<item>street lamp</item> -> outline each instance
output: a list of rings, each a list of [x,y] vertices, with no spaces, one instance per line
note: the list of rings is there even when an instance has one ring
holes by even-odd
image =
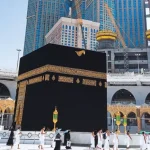
[[[19,55],[21,50],[19,49],[17,49],[18,53],[18,57],[17,64],[16,73],[18,71],[19,59]]]
[[[142,55],[138,53],[134,55],[137,56],[138,66],[138,75],[139,73],[139,56]]]

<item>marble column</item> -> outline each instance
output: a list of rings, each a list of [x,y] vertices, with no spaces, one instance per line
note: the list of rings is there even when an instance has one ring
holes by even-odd
[[[4,113],[0,114],[2,115],[1,120],[1,126],[3,126],[3,119]]]
[[[114,121],[112,116],[112,132],[114,129]]]
[[[140,117],[137,117],[137,120],[138,132],[141,130],[141,121]]]

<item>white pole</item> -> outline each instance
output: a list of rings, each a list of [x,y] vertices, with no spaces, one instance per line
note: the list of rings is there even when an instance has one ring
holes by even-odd
[[[139,73],[139,68],[140,70],[139,63],[139,56],[142,54],[135,54],[135,56],[137,56],[138,68],[138,75]]]
[[[1,123],[1,127],[3,124],[3,117],[4,113],[2,113]]]
[[[109,53],[108,55],[106,51],[106,64],[107,62],[106,66],[106,68],[107,66],[106,71],[108,75],[108,61]]]
[[[16,72],[18,72],[19,59],[19,55],[21,50],[19,49],[17,49],[18,53],[18,57],[17,62]]]
[[[139,73],[139,55],[137,56],[138,58],[138,75]]]
[[[113,116],[112,118],[112,133],[113,131],[114,127],[113,120]]]

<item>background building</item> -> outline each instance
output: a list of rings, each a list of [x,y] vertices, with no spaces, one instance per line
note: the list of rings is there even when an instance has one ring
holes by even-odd
[[[58,20],[62,17],[68,16],[69,11],[70,1],[68,0],[29,0],[28,2],[27,21],[25,38],[24,49],[24,55],[25,55],[45,45],[45,36],[48,32]]]
[[[17,74],[6,70],[0,70],[0,130],[4,128],[2,127],[3,125],[5,130],[6,129],[10,128],[11,124],[12,124],[13,118],[14,109],[15,101],[14,101],[16,96],[17,78]]]
[[[74,47],[84,48],[84,44],[82,38],[81,31],[77,31],[80,30],[81,30],[76,19],[66,18],[62,17],[54,26],[48,33],[46,36],[46,42],[47,44],[50,43],[62,45]],[[83,29],[85,40],[87,47],[87,49],[92,50],[96,50],[96,33],[98,32],[99,28],[99,23],[86,20],[83,20]]]
[[[107,77],[108,86],[107,90],[107,97],[108,107],[112,107],[113,110],[117,109],[117,111],[120,111],[121,117],[122,120],[124,115],[127,115],[127,130],[130,130],[130,132],[135,133],[138,131],[138,126],[140,126],[140,129],[143,130],[149,131],[150,129],[150,111],[149,113],[150,107],[150,92],[149,88],[150,84],[150,74],[136,74],[132,73],[118,74],[114,74],[110,73]],[[110,130],[114,129],[114,130],[118,128],[115,124],[115,116],[112,116],[112,113],[111,115],[108,108],[108,125],[108,126]],[[123,122],[122,124],[121,122],[120,128],[122,133],[124,132]],[[137,109],[141,109],[140,110],[139,114],[137,113]],[[138,123],[138,119],[140,119],[140,124]]]
[[[129,72],[133,72],[137,73],[139,72],[140,74],[142,67],[143,69],[143,71],[146,72],[150,71],[150,48],[142,48],[144,49],[138,48],[129,48],[128,52],[129,64]],[[99,49],[96,51],[99,51],[107,53],[107,62],[108,72],[118,73],[120,72],[124,72],[124,49]]]
[[[123,73],[108,73],[107,78],[108,85],[107,90],[108,115],[108,128],[111,130],[115,130],[117,127],[115,123],[115,116],[112,115],[112,111],[110,109],[111,107],[113,111],[118,110],[119,110],[121,115],[121,119],[123,119],[123,115],[127,114],[127,129],[134,133],[138,131],[138,123],[137,118],[138,120],[138,115],[135,111],[135,110],[140,109],[140,114],[141,129],[144,130],[150,130],[150,97],[150,92],[149,88],[150,84],[150,74],[145,74]],[[16,92],[17,83],[16,79],[17,75],[14,73],[7,71],[2,70],[4,71],[0,71],[0,126],[2,125],[7,129],[9,128],[12,122],[14,106],[14,101]],[[124,127],[122,122],[120,125],[120,129],[123,134],[124,131]],[[126,111],[123,110],[126,109]]]
[[[115,14],[114,3],[115,5],[114,0],[87,0],[85,4],[85,18],[86,20],[90,20],[95,22],[99,22],[100,24],[100,30],[110,30],[114,32],[115,30],[109,17],[107,14],[107,12],[104,6],[104,3],[106,3],[109,7],[110,8],[113,15],[114,16]]]
[[[115,0],[115,15],[116,21],[117,23],[120,28],[121,33],[124,38],[126,44],[129,48],[142,47],[146,47],[146,40],[145,36],[146,26],[146,20],[145,5],[145,1],[141,0]]]
[[[85,14],[86,16],[85,12],[86,14],[85,9],[85,8],[87,1],[88,0],[79,0],[78,3],[79,1],[81,16],[82,14],[82,19],[85,19]],[[71,18],[77,19],[78,18],[77,14],[74,0],[72,0],[71,3],[71,10],[72,8]],[[87,18],[87,20],[88,20],[88,19]]]
[[[17,79],[17,74],[13,72],[5,70],[0,70],[0,99],[5,99],[10,98],[14,100],[15,100],[16,95]]]

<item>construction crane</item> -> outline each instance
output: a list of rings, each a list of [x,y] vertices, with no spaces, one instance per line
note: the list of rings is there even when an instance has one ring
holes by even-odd
[[[110,8],[109,8],[108,4],[104,3],[104,8],[105,6],[108,15],[112,23],[116,30],[118,40],[120,41],[123,47],[124,51],[124,68],[127,73],[129,69],[129,65],[128,52],[128,47],[127,47],[125,42],[120,32],[120,30],[115,21],[115,19],[112,13]]]
[[[86,48],[86,43],[84,35],[83,26],[82,14],[81,13],[80,5],[82,2],[82,0],[74,0],[76,12],[77,14],[77,20],[78,24],[81,29],[82,38],[84,45],[85,50]],[[78,32],[80,31],[79,29]]]

